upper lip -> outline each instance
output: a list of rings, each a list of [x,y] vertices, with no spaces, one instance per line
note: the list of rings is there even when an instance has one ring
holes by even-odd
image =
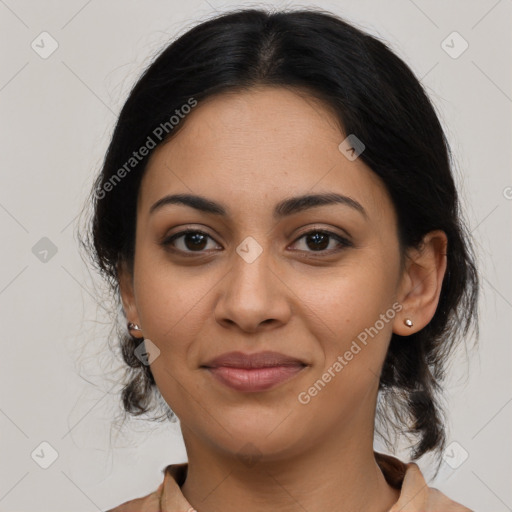
[[[237,351],[223,354],[215,358],[210,360],[201,366],[212,368],[223,366],[241,368],[256,368],[282,366],[299,365],[306,366],[306,363],[296,358],[273,351],[266,351],[250,354]]]

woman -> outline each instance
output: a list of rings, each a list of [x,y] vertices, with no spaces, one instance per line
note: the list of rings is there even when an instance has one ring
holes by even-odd
[[[310,10],[270,13],[254,9],[230,12],[198,25],[167,47],[143,74],[124,105],[93,193],[95,209],[88,248],[120,301],[128,329],[120,344],[131,375],[122,394],[125,411],[138,416],[165,400],[169,419],[179,417],[189,463],[168,465],[157,492],[128,501],[111,511],[292,511],[469,511],[428,485],[418,466],[372,450],[379,423],[414,438],[411,459],[444,450],[445,432],[438,400],[446,358],[476,320],[478,281],[469,236],[461,218],[447,141],[430,101],[409,68],[381,42],[330,13]]]

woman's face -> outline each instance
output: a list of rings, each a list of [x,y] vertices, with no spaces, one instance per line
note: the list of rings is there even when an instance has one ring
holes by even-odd
[[[276,458],[297,453],[329,439],[347,439],[363,428],[366,437],[373,437],[373,415],[380,373],[392,331],[404,323],[397,300],[401,283],[397,222],[393,206],[381,179],[341,144],[344,139],[332,115],[316,101],[281,88],[264,88],[207,99],[194,108],[175,137],[154,152],[142,181],[138,200],[134,274],[120,284],[127,318],[140,324],[145,340],[150,340],[161,351],[150,367],[162,396],[180,419],[186,442],[204,444],[223,454],[241,453],[249,441],[255,452]],[[250,354],[271,350],[301,361],[303,365],[274,371],[288,378],[263,389],[253,382],[253,387],[235,388],[216,377],[224,370],[212,370],[204,366],[215,357],[234,351]],[[214,213],[170,200],[151,211],[156,202],[176,194],[199,196],[225,213]],[[312,206],[307,201],[282,204],[300,196],[338,194],[359,203],[333,202]],[[233,382],[243,386],[252,370],[241,370]],[[186,229],[201,232],[195,235],[178,235]]]

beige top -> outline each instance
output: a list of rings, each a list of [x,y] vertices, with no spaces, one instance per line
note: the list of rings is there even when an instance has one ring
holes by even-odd
[[[404,463],[392,456],[374,452],[376,460],[387,481],[392,487],[401,490],[399,499],[388,512],[474,512],[467,508],[451,500],[435,488],[428,487],[419,467],[414,463]],[[184,496],[180,488],[186,478],[188,463],[170,464],[163,470],[164,480],[156,491],[146,496],[128,501],[106,512],[196,512]]]

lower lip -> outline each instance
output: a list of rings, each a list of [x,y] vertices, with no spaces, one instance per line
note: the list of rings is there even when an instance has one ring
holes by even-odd
[[[283,382],[288,380],[305,368],[303,365],[295,365],[291,366],[281,366],[249,369],[230,367],[225,367],[206,368],[218,380],[229,387],[238,391],[247,392],[255,392],[267,390]]]

